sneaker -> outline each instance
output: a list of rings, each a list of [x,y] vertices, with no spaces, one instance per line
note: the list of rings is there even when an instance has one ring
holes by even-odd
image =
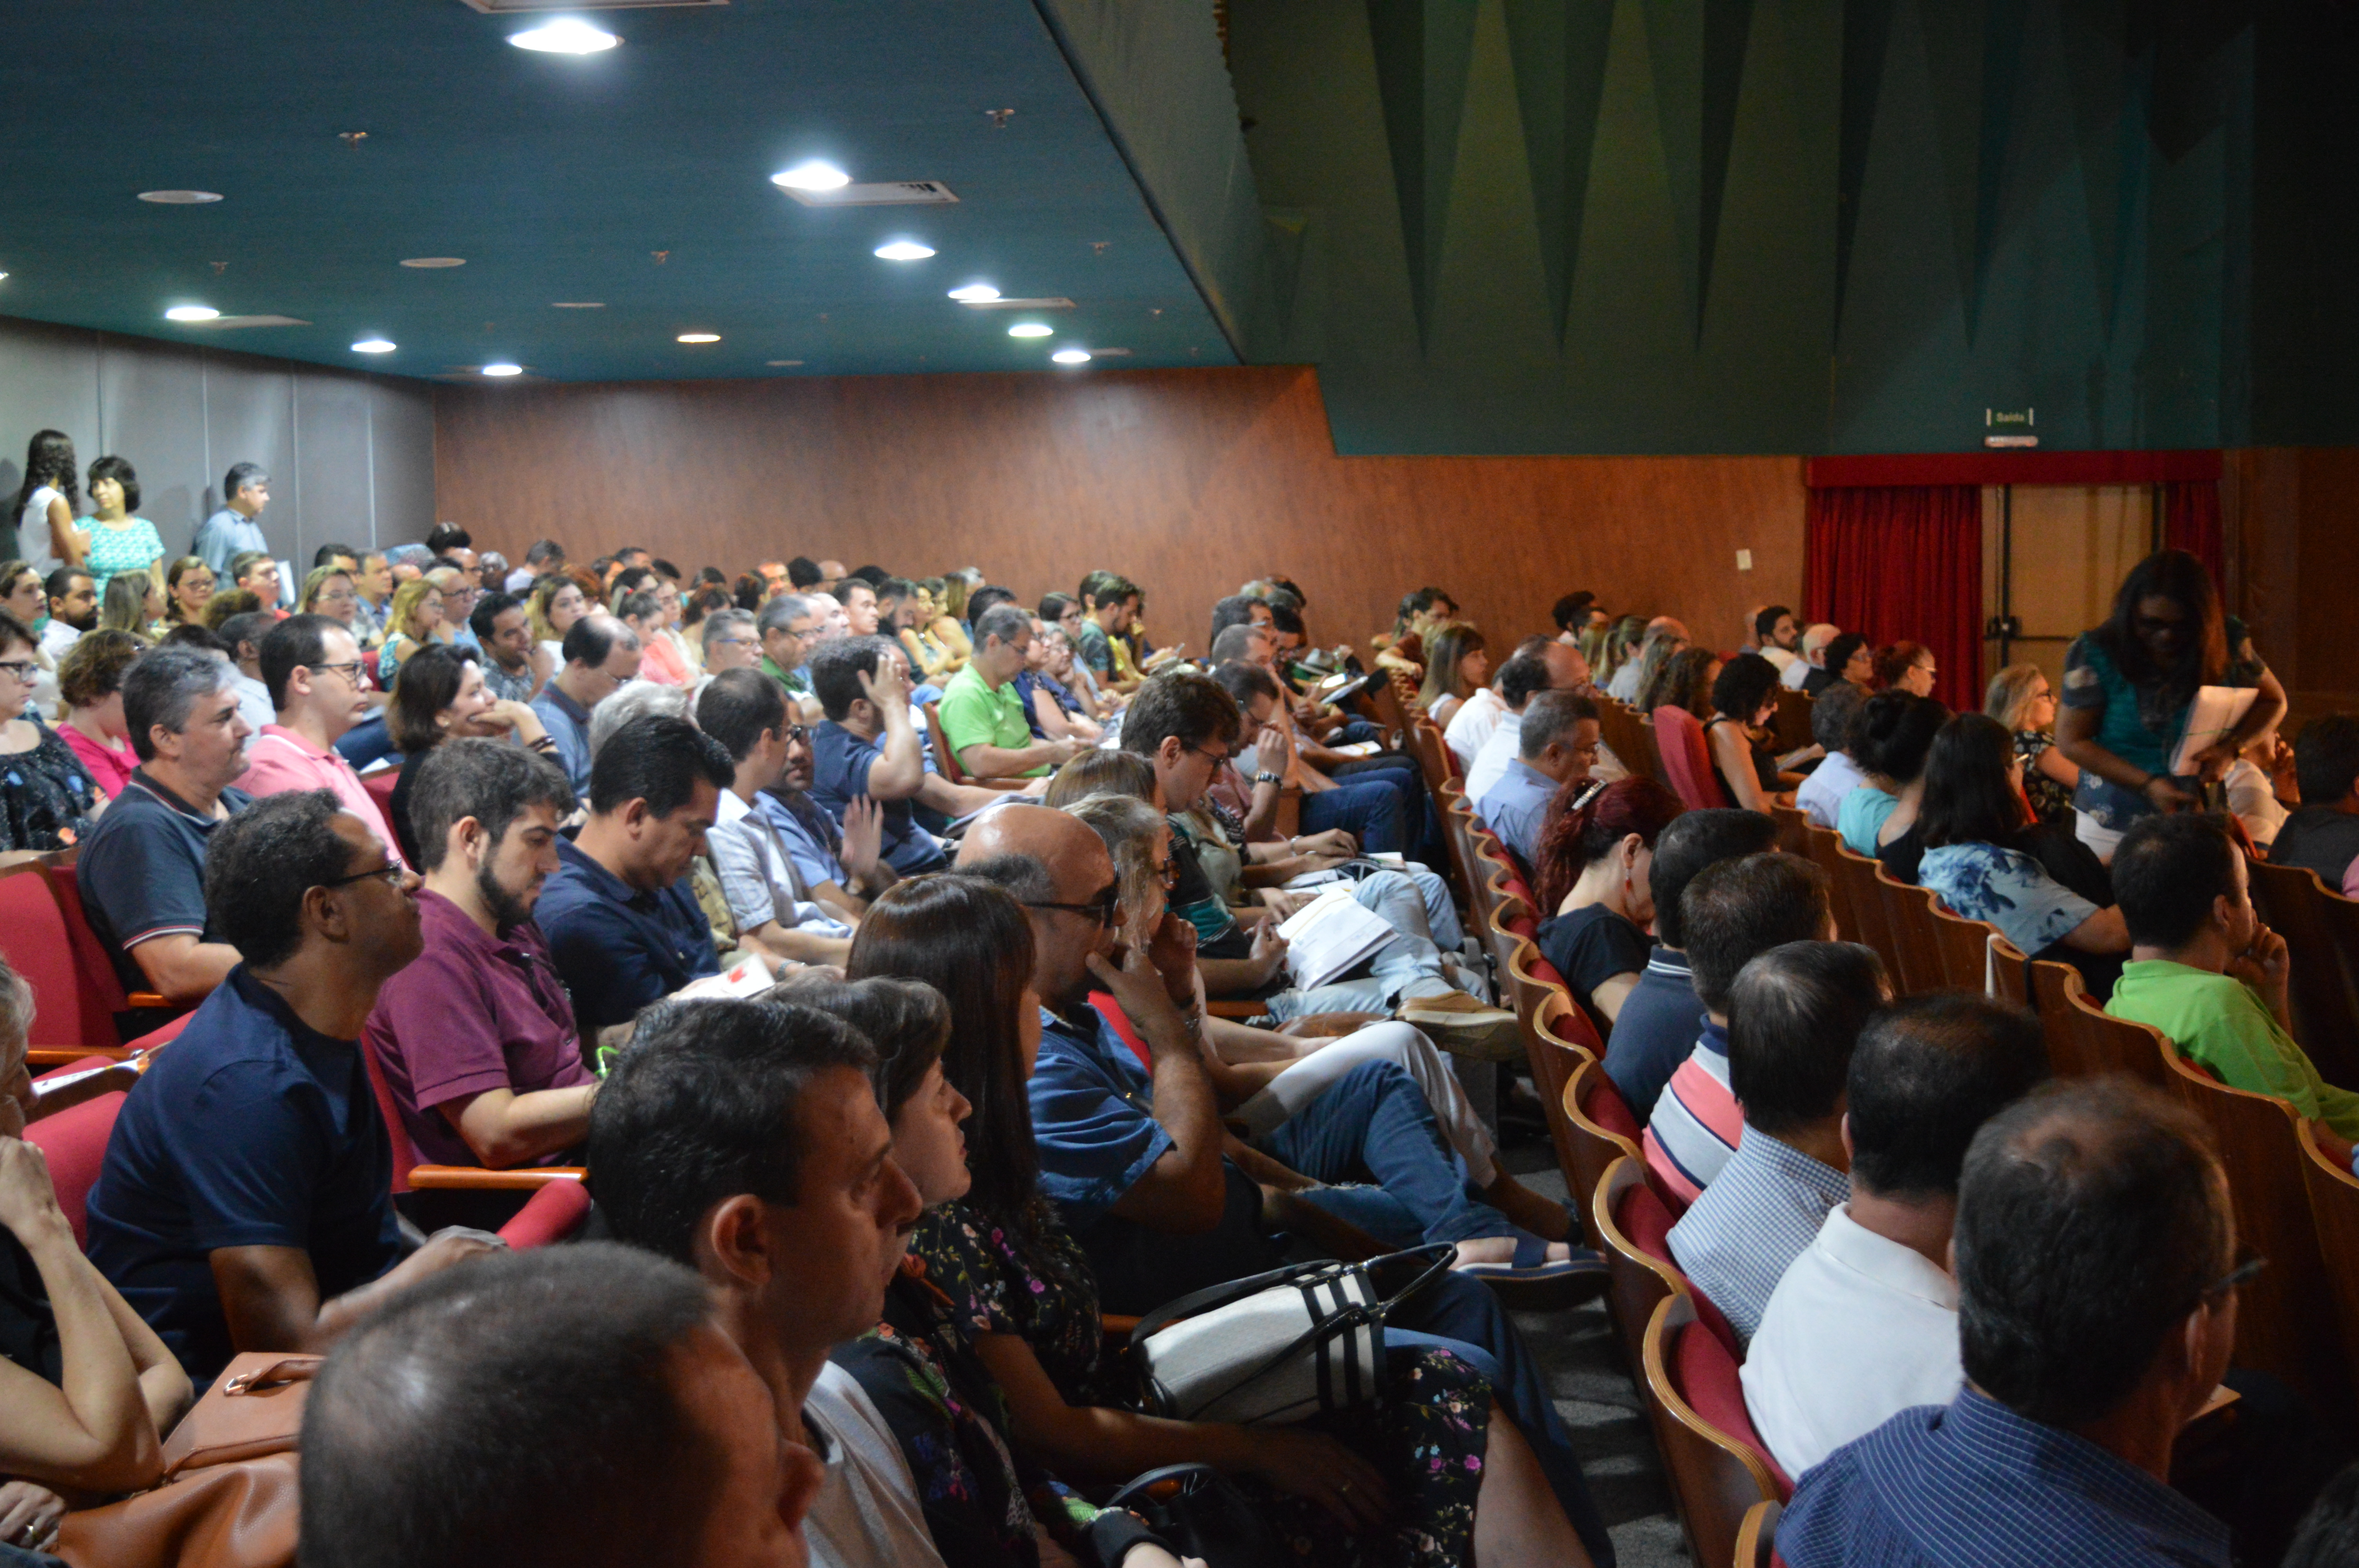
[[[1525,1059],[1525,1050],[1516,1013],[1490,1006],[1465,992],[1453,991],[1443,995],[1404,999],[1394,1016],[1428,1034],[1436,1045],[1453,1054],[1493,1062],[1518,1062]]]

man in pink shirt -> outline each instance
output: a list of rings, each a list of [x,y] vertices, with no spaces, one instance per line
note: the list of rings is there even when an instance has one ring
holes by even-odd
[[[323,615],[298,613],[272,627],[260,644],[257,663],[277,719],[265,726],[247,748],[249,764],[237,787],[256,797],[294,790],[326,789],[378,837],[395,864],[403,864],[395,836],[378,806],[350,764],[333,749],[336,741],[370,714],[358,646],[347,629]]]

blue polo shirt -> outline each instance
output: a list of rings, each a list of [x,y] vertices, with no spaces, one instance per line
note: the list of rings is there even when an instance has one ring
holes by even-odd
[[[1560,786],[1519,757],[1508,762],[1501,776],[1473,806],[1478,816],[1518,858],[1527,872],[1534,865],[1541,838],[1548,823],[1548,812]]]
[[[322,1035],[305,1025],[278,996],[240,966],[212,993],[130,1090],[110,1136],[101,1174],[88,1195],[88,1256],[158,1333],[200,1387],[217,1375],[234,1352],[209,1261],[213,1249],[260,1246],[300,1248],[310,1258],[323,1302],[378,1279],[398,1260],[402,1249],[391,1195],[392,1164],[389,1142],[357,1043]]]
[[[87,922],[106,950],[126,991],[146,991],[150,984],[128,950],[141,941],[170,935],[187,934],[203,941],[219,939],[209,926],[202,884],[203,860],[211,833],[223,819],[196,810],[141,771],[136,771],[88,835],[76,861],[76,881]],[[223,790],[220,801],[232,815],[252,804],[250,795],[234,788]]]
[[[547,881],[534,912],[552,960],[571,997],[578,1025],[585,1037],[593,1037],[596,1031],[634,1019],[641,1009],[699,978],[717,974],[720,968],[709,925],[686,878],[655,892],[636,891],[563,838],[557,843],[561,868]]]
[[[813,776],[809,795],[840,823],[850,800],[866,795],[870,769],[881,755],[881,748],[832,720],[824,721],[812,732]],[[884,858],[901,875],[915,875],[946,869],[949,862],[940,844],[916,821],[911,799],[883,801],[882,842]]]
[[[592,761],[589,741],[590,712],[554,684],[553,678],[529,706],[555,743],[557,757],[577,798],[588,795]]]
[[[1707,1022],[1706,1009],[1695,992],[1686,955],[1658,945],[1652,948],[1639,981],[1626,997],[1608,1038],[1603,1065],[1643,1128],[1666,1084],[1691,1052]]]
[[[1038,1155],[1039,1190],[1058,1207],[1069,1229],[1078,1235],[1101,1219],[1172,1143],[1170,1137],[1153,1118],[1151,1079],[1100,1013],[1089,1009],[1078,1024],[1043,1008],[1041,1045],[1027,1089]]]
[[[847,874],[840,860],[841,835],[835,825],[806,793],[789,793],[778,786],[759,794],[753,809],[776,830],[795,871],[807,890],[830,881],[842,887],[847,883]]]

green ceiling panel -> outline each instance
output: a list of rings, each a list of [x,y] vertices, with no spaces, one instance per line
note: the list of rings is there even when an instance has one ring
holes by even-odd
[[[1574,262],[1579,251],[1614,0],[1506,0],[1505,11],[1549,305],[1552,337],[1560,342],[1564,333]]]

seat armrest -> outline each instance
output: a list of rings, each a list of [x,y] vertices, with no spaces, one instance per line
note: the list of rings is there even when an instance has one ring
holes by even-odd
[[[579,1166],[538,1166],[500,1170],[420,1163],[410,1171],[408,1180],[411,1190],[532,1191],[555,1181],[581,1182],[586,1174],[586,1169]]]

